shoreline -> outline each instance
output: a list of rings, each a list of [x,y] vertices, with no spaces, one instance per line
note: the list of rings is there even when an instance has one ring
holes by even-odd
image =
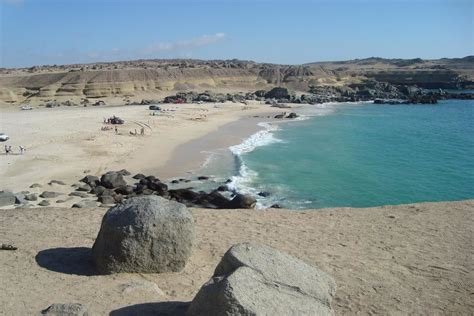
[[[33,183],[45,184],[54,179],[63,181],[70,185],[76,182],[86,174],[99,175],[110,170],[128,169],[133,173],[147,173],[151,171],[159,177],[176,176],[201,165],[193,160],[196,155],[202,160],[201,149],[192,145],[193,152],[186,155],[193,162],[181,167],[172,161],[176,151],[182,144],[200,144],[199,139],[213,133],[218,133],[219,129],[230,123],[241,121],[237,126],[246,126],[240,136],[247,136],[257,129],[254,116],[271,115],[281,110],[255,102],[248,105],[236,103],[212,104],[187,104],[179,105],[167,104],[159,105],[164,109],[158,116],[151,116],[147,106],[138,106],[71,108],[37,109],[30,111],[5,111],[0,118],[2,130],[10,136],[8,143],[14,148],[15,153],[11,155],[0,154],[3,166],[0,171],[0,190],[24,191]],[[113,126],[103,125],[103,118],[113,115],[121,117],[126,121],[124,125],[118,125],[119,134],[114,133]],[[128,133],[139,129],[145,127],[145,136],[133,136]],[[18,145],[26,146],[26,152],[23,156],[16,153]],[[109,127],[113,130],[101,131],[101,127]],[[233,138],[229,144],[238,141]]]
[[[179,177],[183,177],[190,174],[195,174],[201,170],[208,162],[210,157],[218,151],[227,150],[231,147],[241,143],[254,134],[264,129],[259,125],[264,117],[267,121],[272,120],[272,113],[263,114],[258,117],[242,117],[236,120],[220,126],[215,130],[208,133],[198,138],[190,140],[177,146],[173,151],[169,160],[167,160],[163,166],[156,168],[151,168],[149,173],[153,174],[157,174],[168,180]]]

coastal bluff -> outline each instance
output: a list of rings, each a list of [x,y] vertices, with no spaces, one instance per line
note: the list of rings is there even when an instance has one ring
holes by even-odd
[[[190,209],[196,224],[196,239],[192,254],[183,271],[179,273],[149,274],[122,273],[102,276],[94,267],[91,257],[91,248],[98,233],[105,208],[49,208],[0,210],[0,219],[2,223],[1,243],[15,245],[18,249],[14,251],[2,251],[0,258],[0,278],[3,290],[0,294],[0,302],[6,315],[36,314],[55,303],[79,303],[99,314],[123,315],[130,314],[184,314],[203,283],[207,282],[225,253],[232,245],[248,242],[266,245],[319,268],[333,277],[338,288],[331,304],[336,314],[469,314],[474,308],[471,297],[474,281],[470,276],[473,266],[474,200],[452,202],[425,203],[367,208],[343,208],[297,211],[279,209],[251,210]]]
[[[196,90],[231,91],[252,91],[280,86],[296,91],[306,91],[315,86],[342,86],[360,83],[369,79],[400,85],[416,85],[423,88],[435,88],[452,89],[474,87],[474,56],[468,56],[463,58],[428,60],[418,59],[387,59],[374,57],[344,61],[310,63],[299,65],[283,65],[240,60],[229,60],[157,59],[117,62],[62,65],[46,65],[27,68],[0,68],[0,103],[8,104],[35,103],[51,100],[77,102],[81,99],[93,98],[120,98],[122,103],[132,99],[163,97],[171,92]]]

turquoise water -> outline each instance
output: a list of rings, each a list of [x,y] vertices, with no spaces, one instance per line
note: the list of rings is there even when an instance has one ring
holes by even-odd
[[[377,105],[371,104],[333,105],[323,113],[304,121],[280,124],[278,130],[266,134],[266,144],[236,156],[236,163],[240,169],[240,175],[234,177],[234,184],[237,190],[253,194],[264,190],[271,195],[258,201],[262,207],[276,203],[287,208],[362,207],[430,201],[444,201],[474,198],[474,101],[448,100],[435,105]]]

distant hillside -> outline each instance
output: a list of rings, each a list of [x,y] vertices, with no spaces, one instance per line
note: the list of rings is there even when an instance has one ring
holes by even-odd
[[[308,91],[310,86],[329,85],[340,86],[352,83],[358,83],[370,78],[395,84],[412,84],[427,88],[474,88],[474,55],[462,58],[432,60],[412,59],[385,59],[376,57],[346,61],[320,62],[298,65],[279,65],[236,60],[144,60],[117,62],[53,66],[39,66],[17,69],[0,69],[0,102],[15,104],[35,100],[118,97],[138,98],[143,94],[161,96],[177,91],[199,90],[217,90],[254,91],[260,89],[268,89],[275,86],[283,86],[296,91]]]

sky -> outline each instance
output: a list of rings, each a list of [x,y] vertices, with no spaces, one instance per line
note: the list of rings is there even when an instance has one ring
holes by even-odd
[[[0,0],[0,67],[27,67],[35,65],[44,65],[161,58],[237,59],[286,64],[298,64],[319,61],[347,60],[374,56],[388,58],[423,58],[428,59],[460,57],[474,54],[474,0],[248,0],[49,0]]]

